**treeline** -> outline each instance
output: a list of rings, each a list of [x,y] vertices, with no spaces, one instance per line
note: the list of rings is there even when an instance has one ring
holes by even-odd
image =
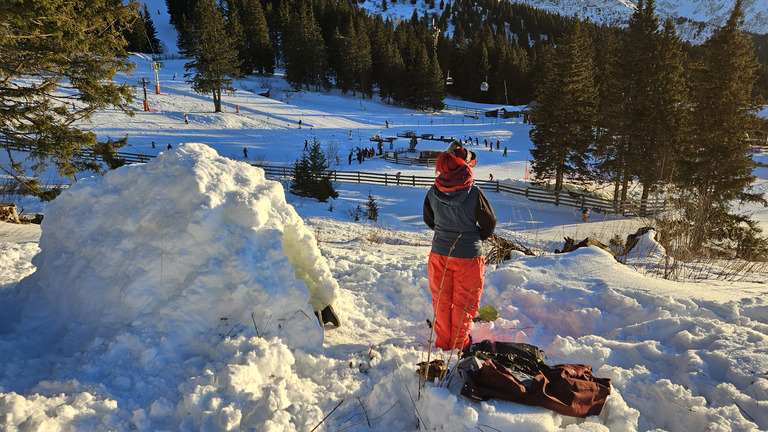
[[[419,16],[415,10],[410,19],[395,23],[370,15],[353,1],[319,0],[221,0],[215,5],[226,21],[226,33],[217,37],[235,52],[239,74],[272,73],[277,66],[285,70],[287,80],[297,89],[339,88],[345,93],[370,98],[376,94],[387,101],[425,109],[441,109],[446,94],[472,101],[499,104],[526,104],[533,100],[544,65],[541,52],[556,44],[568,27],[577,19],[541,11],[522,4],[490,0],[426,0],[431,12]],[[190,28],[199,19],[195,10],[200,0],[166,0],[172,23],[178,31],[180,47],[190,53]],[[607,39],[619,39],[626,30],[586,23],[589,32]],[[768,96],[768,73],[764,66],[759,72],[761,94]],[[416,4],[415,0],[374,0],[384,12],[398,1]],[[697,48],[683,43],[685,52],[695,52]]]
[[[418,16],[415,11],[410,19],[395,23],[369,14],[354,3],[325,0],[224,0],[216,6],[227,22],[227,32],[219,39],[228,38],[236,55],[239,74],[270,73],[278,66],[285,70],[287,81],[297,89],[340,88],[343,92],[371,99],[375,94],[388,101],[424,109],[441,109],[446,93],[466,99],[494,103],[524,104],[533,100],[536,73],[542,68],[537,56],[542,47],[554,43],[573,19],[542,12],[524,5],[486,0],[479,2],[460,0],[449,2],[441,0],[434,13]],[[192,44],[190,29],[199,20],[195,15],[196,5],[203,0],[166,0],[172,23],[178,30],[180,47],[189,51]],[[381,0],[382,10],[392,6],[393,1]],[[481,83],[488,83],[488,91],[481,90]],[[450,27],[454,29],[450,35],[444,30]]]
[[[690,58],[685,52],[671,19],[660,25],[653,0],[640,0],[626,31],[619,39],[592,32],[584,24],[575,22],[557,46],[542,53],[546,60],[533,113],[536,125],[531,132],[534,179],[554,183],[554,190],[561,191],[566,181],[612,184],[616,202],[625,202],[632,184],[640,184],[642,200],[654,192],[667,192],[677,198],[682,219],[675,227],[687,233],[685,248],[687,254],[698,254],[706,247],[723,251],[737,250],[738,256],[765,259],[768,243],[759,236],[760,228],[746,216],[732,210],[733,202],[766,203],[762,194],[749,192],[754,178],[750,136],[757,128],[756,113],[761,102],[754,89],[760,67],[750,37],[740,30],[743,23],[742,0],[736,0],[734,9],[726,24],[720,28]]]

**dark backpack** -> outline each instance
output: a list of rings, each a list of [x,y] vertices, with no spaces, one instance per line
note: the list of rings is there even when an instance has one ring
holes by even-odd
[[[487,400],[491,398],[498,398],[523,404],[544,407],[564,415],[579,417],[598,415],[601,411],[611,390],[610,379],[593,377],[591,366],[576,364],[546,365],[541,351],[533,345],[485,340],[465,348],[459,365],[461,369],[463,362],[466,379],[460,394],[475,400]]]
[[[492,359],[511,370],[522,372],[529,375],[536,375],[540,370],[549,368],[544,362],[544,356],[542,352],[538,347],[529,344],[486,340],[480,342],[468,345],[462,352],[462,358],[473,356],[484,362],[485,360]]]

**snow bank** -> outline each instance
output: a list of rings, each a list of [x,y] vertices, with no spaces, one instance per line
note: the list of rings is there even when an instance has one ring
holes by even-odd
[[[39,270],[19,284],[17,291],[27,297],[20,328],[29,329],[44,325],[86,322],[94,335],[108,340],[128,325],[137,332],[156,331],[172,336],[180,347],[209,332],[255,330],[261,335],[276,334],[291,346],[319,347],[323,338],[309,302],[318,307],[326,305],[335,297],[336,284],[315,243],[314,238],[294,209],[286,203],[281,184],[266,180],[259,169],[218,156],[215,151],[202,145],[191,144],[166,152],[147,165],[125,167],[100,178],[88,178],[62,194],[48,207],[39,246],[43,251],[32,262]]]
[[[274,400],[290,399],[291,387],[301,388],[290,369],[294,360],[288,348],[300,346],[307,353],[322,347],[323,333],[312,310],[331,303],[339,289],[310,232],[292,206],[287,204],[281,183],[266,180],[262,170],[220,156],[202,144],[188,144],[166,152],[148,164],[123,167],[104,176],[78,181],[47,207],[39,244],[41,252],[31,260],[37,270],[0,296],[0,364],[7,365],[0,374],[5,391],[24,390],[33,385],[41,393],[66,392],[70,397],[35,397],[47,410],[74,405],[95,412],[105,412],[104,425],[130,421],[132,428],[149,424],[147,419],[181,410],[194,429],[212,422],[226,429],[259,409],[259,421],[274,415],[273,426],[315,420],[316,408],[274,414]],[[3,395],[0,414],[35,424],[34,416],[40,417],[40,427],[51,421],[28,401],[13,393]],[[144,407],[129,420],[106,414],[118,407],[113,399]],[[248,408],[225,403],[228,395],[249,392]],[[80,424],[59,414],[57,422]],[[179,404],[178,382],[187,394]],[[298,410],[302,403],[285,403]]]

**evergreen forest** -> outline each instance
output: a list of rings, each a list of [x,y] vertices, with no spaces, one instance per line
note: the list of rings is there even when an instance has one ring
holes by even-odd
[[[445,95],[482,103],[517,105],[527,104],[534,99],[544,67],[543,53],[557,44],[576,18],[547,13],[522,4],[489,0],[440,0],[431,14],[420,16],[415,13],[410,19],[394,23],[368,13],[354,2],[322,0],[222,0],[217,3],[218,9],[227,22],[227,33],[218,36],[219,41],[226,39],[238,61],[240,74],[270,74],[277,67],[284,69],[288,80],[296,89],[318,90],[335,87],[356,97],[372,98],[376,95],[389,102],[424,109],[441,109]],[[192,42],[191,30],[196,19],[195,6],[200,0],[166,0],[172,23],[178,30],[180,46],[189,56]],[[768,36],[753,36],[756,54],[761,62],[755,91],[765,99],[768,93]],[[605,46],[616,46],[627,30],[584,22],[586,33]],[[701,47],[682,43],[683,55],[694,58],[701,55]],[[398,0],[381,0],[380,10],[385,10]],[[481,90],[482,83],[487,83],[487,90]]]

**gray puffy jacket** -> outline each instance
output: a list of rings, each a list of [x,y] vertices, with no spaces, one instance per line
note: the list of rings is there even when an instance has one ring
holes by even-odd
[[[440,190],[433,184],[425,198],[423,209],[423,220],[434,232],[431,251],[437,254],[461,258],[471,258],[483,256],[482,242],[493,234],[497,221],[492,208],[482,190],[476,186],[445,192]],[[455,244],[453,251],[450,249]]]

